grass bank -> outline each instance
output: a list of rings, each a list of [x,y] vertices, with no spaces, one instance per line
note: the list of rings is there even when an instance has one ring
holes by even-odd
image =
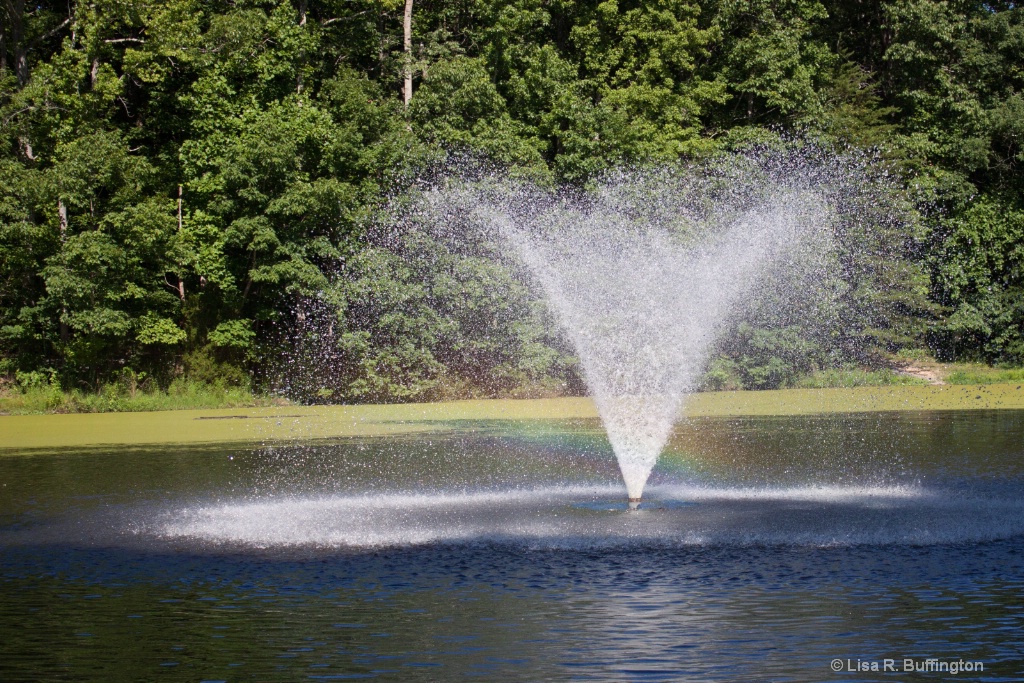
[[[25,387],[0,377],[0,415],[21,415],[55,413],[137,412],[280,406],[290,404],[287,400],[280,397],[258,395],[243,387],[218,385],[181,378],[174,381],[166,390],[138,387],[129,372],[124,380],[105,385],[97,391],[64,390],[43,381]],[[871,370],[860,368],[832,369],[818,372],[799,378],[788,389],[815,389],[916,386],[933,384],[972,385],[1016,383],[1024,382],[1024,368],[1001,368],[969,363],[940,363],[920,353],[909,358],[893,357],[891,361],[895,367]],[[772,400],[768,393],[765,400]]]
[[[919,351],[912,351],[904,354],[899,354],[891,358],[892,364],[900,370],[899,375],[923,378],[931,383],[941,383],[957,385],[971,385],[1017,383],[1024,381],[1024,367],[991,366],[986,364],[961,362],[955,363],[939,362],[925,352]]]
[[[908,386],[927,385],[928,381],[919,377],[899,373],[891,369],[872,370],[854,369],[833,369],[815,373],[799,379],[795,383],[795,388],[817,389],[824,388],[849,388],[871,386]]]
[[[269,406],[287,404],[282,398],[257,396],[243,387],[219,386],[196,382],[179,381],[174,383],[166,390],[141,391],[114,384],[108,385],[96,392],[66,391],[50,386],[36,386],[24,388],[9,387],[0,391],[0,415],[20,415],[50,413],[140,412]]]
[[[1024,368],[1003,368],[971,363],[940,363],[931,358],[898,363],[902,370],[886,369],[874,370],[854,369],[821,371],[798,379],[794,384],[796,388],[847,388],[869,386],[902,386],[923,385],[933,383],[959,385],[1007,384],[1024,382]]]
[[[1016,383],[1024,382],[1024,368],[1010,369],[1002,369],[979,365],[963,365],[959,366],[951,366],[947,372],[945,379],[948,384],[965,385]]]
[[[585,397],[523,400],[486,400],[425,404],[338,406],[289,406],[123,413],[0,416],[0,452],[10,453],[32,449],[53,450],[107,445],[130,446],[240,442],[264,443],[280,441],[348,437],[395,436],[441,429],[454,421],[466,421],[597,418],[594,403]],[[683,412],[689,417],[794,415],[851,412],[941,410],[1024,409],[1024,383],[1014,384],[966,386],[942,385],[713,392],[692,395]]]

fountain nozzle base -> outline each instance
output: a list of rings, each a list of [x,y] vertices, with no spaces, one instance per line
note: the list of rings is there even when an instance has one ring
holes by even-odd
[[[628,497],[628,509],[631,511],[637,510],[640,504],[642,499],[639,497],[633,498],[635,497]]]

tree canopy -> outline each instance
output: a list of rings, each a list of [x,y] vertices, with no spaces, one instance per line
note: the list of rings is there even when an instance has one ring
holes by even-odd
[[[386,240],[373,228],[379,208],[453,150],[478,155],[546,184],[582,184],[618,165],[675,164],[754,144],[786,144],[787,135],[842,149],[864,148],[899,181],[916,216],[846,280],[843,308],[826,327],[750,315],[724,343],[709,375],[715,383],[780,387],[802,372],[852,362],[869,363],[904,348],[928,348],[941,358],[1024,363],[1024,11],[1015,2],[768,0],[489,0],[415,1],[410,52],[403,45],[403,3],[392,0],[0,0],[0,375],[93,388],[129,370],[165,383],[184,373],[214,381],[255,382],[306,400],[384,401],[579,389],[574,359],[540,303],[499,258],[475,248],[455,249],[421,234]],[[402,81],[412,72],[413,94],[406,106]]]

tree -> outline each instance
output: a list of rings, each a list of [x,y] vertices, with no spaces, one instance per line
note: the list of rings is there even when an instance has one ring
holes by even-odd
[[[26,0],[3,0],[0,4],[0,72],[8,69],[12,65],[19,84],[23,86],[30,80],[30,53],[56,37],[71,23],[72,17],[66,13],[68,7],[59,3],[34,3],[26,13]]]

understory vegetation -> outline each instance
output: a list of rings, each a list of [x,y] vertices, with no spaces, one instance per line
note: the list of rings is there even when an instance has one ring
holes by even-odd
[[[149,411],[279,405],[287,401],[255,395],[247,388],[226,386],[219,383],[199,382],[182,377],[174,380],[166,388],[147,382],[140,386],[124,382],[110,382],[94,390],[63,390],[58,383],[42,384],[23,383],[16,387],[0,387],[0,414],[73,413]]]
[[[583,391],[577,360],[540,300],[503,261],[414,234],[396,243],[375,231],[382,208],[455,155],[476,157],[545,186],[585,186],[611,169],[693,163],[742,149],[809,145],[864,154],[894,183],[910,219],[897,226],[863,225],[861,267],[844,272],[841,303],[829,320],[781,319],[754,313],[735,321],[709,365],[705,388],[845,386],[914,381],[890,369],[915,356],[975,364],[947,381],[1020,381],[1024,350],[1024,12],[1016,3],[948,0],[676,0],[580,2],[565,0],[62,0],[1,0],[0,5],[0,374],[5,400],[52,410],[99,410],[251,404],[255,393],[305,402],[389,402],[468,397],[569,395]],[[405,4],[412,8],[411,41],[402,39]]]

